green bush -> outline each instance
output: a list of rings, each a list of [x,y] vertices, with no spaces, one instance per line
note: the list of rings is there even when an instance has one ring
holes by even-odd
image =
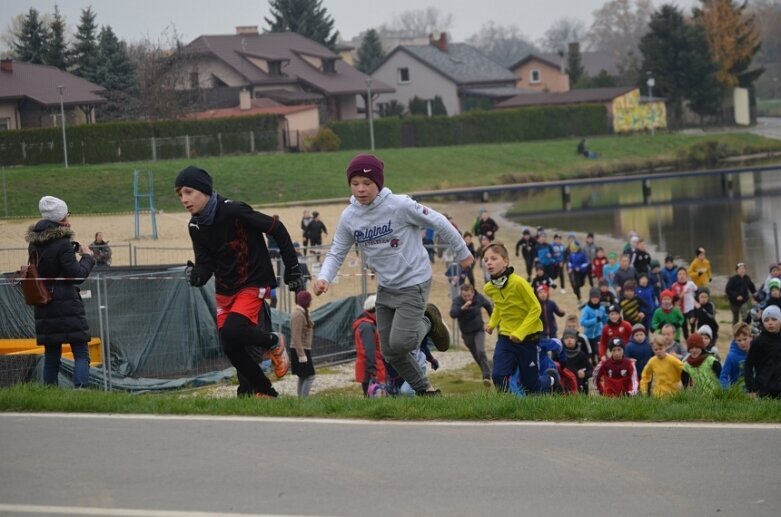
[[[585,104],[574,106],[548,106],[523,108],[508,110],[475,111],[451,117],[437,116],[432,117],[416,116],[401,119],[391,118],[375,121],[375,147],[380,148],[402,147],[402,127],[407,126],[404,131],[417,147],[425,147],[487,143],[495,143],[605,134],[610,132],[606,108],[600,104]],[[334,122],[330,126],[341,139],[343,149],[364,149],[369,147],[369,133],[366,121]]]
[[[332,129],[326,127],[319,130],[316,135],[313,136],[306,139],[305,149],[308,151],[317,152],[327,152],[338,151],[341,146],[341,140]]]
[[[733,154],[739,154],[727,144],[716,140],[707,140],[698,143],[690,147],[678,151],[677,156],[679,162],[682,166],[691,167],[716,167],[722,159]]]
[[[151,138],[156,138],[157,159],[185,158],[185,135],[190,135],[190,146],[191,156],[207,156],[252,151],[251,142],[254,134],[255,151],[277,150],[279,146],[278,121],[277,116],[262,115],[222,119],[189,121],[117,122],[67,127],[68,152],[69,161],[73,163],[98,163],[147,160],[153,159]],[[63,158],[62,147],[62,134],[60,128],[42,128],[0,132],[0,165],[29,165],[60,162]]]

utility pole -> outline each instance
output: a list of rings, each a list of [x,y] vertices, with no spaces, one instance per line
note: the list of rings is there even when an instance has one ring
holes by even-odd
[[[373,104],[371,87],[372,83],[372,79],[367,77],[366,81],[367,87],[367,105],[366,107],[368,115],[370,136],[370,148],[373,152],[375,148],[374,134],[373,123]]]
[[[65,169],[69,168],[68,167],[67,142],[66,134],[65,121],[65,116],[63,99],[63,95],[64,85],[58,85],[57,88],[59,92],[60,103],[61,111],[61,121],[62,131],[63,149]]]

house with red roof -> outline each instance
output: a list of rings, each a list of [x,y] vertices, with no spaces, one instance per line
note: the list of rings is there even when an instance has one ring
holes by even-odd
[[[100,94],[104,91],[103,87],[52,66],[17,62],[10,59],[2,59],[0,63],[0,130],[8,130],[60,126],[61,102],[65,112],[66,124],[74,125],[95,123],[95,107],[107,101]]]

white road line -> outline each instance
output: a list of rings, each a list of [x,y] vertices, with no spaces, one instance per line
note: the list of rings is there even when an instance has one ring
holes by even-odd
[[[53,514],[87,516],[92,515],[126,517],[282,517],[277,514],[261,514],[210,512],[159,510],[150,510],[115,508],[82,507],[9,504],[0,504],[0,513],[25,514]],[[297,517],[295,516],[285,515],[285,517]]]
[[[671,428],[712,429],[781,430],[781,424],[767,423],[726,423],[704,422],[567,422],[545,421],[417,421],[371,420],[277,417],[216,416],[208,415],[167,415],[95,413],[10,413],[0,413],[0,418],[42,418],[61,419],[65,418],[76,419],[111,419],[165,421],[170,420],[179,421],[278,423],[321,424],[371,426],[432,426],[465,427],[483,426],[490,427],[589,427],[612,428]]]

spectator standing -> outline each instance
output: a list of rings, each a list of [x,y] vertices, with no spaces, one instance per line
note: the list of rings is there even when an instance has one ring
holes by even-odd
[[[76,389],[89,387],[89,362],[88,343],[91,337],[82,299],[77,286],[86,279],[95,265],[91,250],[73,241],[74,233],[71,226],[67,204],[61,199],[51,196],[44,196],[39,201],[40,220],[28,228],[25,238],[31,263],[36,263],[41,278],[70,278],[74,280],[46,280],[45,283],[51,294],[52,300],[47,304],[34,306],[36,342],[44,347],[44,363],[43,380],[46,385],[58,385],[63,343],[69,343],[74,357],[73,385]],[[76,260],[76,253],[80,254],[80,259]]]
[[[112,255],[112,251],[108,241],[104,241],[102,232],[96,232],[94,241],[89,246],[89,248],[92,252],[97,266],[107,267],[111,265]]]
[[[313,219],[310,213],[310,211],[305,209],[303,212],[302,217],[300,223],[300,228],[302,232],[303,251],[303,255],[306,256],[308,250],[309,240],[307,230],[309,224]]]
[[[319,263],[321,254],[319,249],[323,244],[323,235],[329,235],[326,226],[320,218],[320,213],[317,211],[312,211],[312,219],[307,226],[306,234],[309,241],[309,245],[317,249],[313,251],[317,258]]]
[[[314,324],[310,318],[309,309],[312,299],[311,293],[305,291],[296,293],[296,305],[291,316],[290,326],[291,330],[291,353],[292,373],[298,377],[297,388],[297,394],[299,398],[307,398],[315,378],[315,372],[312,357],[312,346],[314,330]]]
[[[473,285],[465,284],[460,287],[460,294],[453,301],[450,311],[450,316],[458,321],[459,327],[464,343],[469,350],[473,358],[480,368],[482,373],[483,382],[486,386],[491,387],[491,368],[485,350],[484,322],[481,311],[485,310],[490,318],[493,311],[493,306],[490,301],[480,294],[475,292]]]

